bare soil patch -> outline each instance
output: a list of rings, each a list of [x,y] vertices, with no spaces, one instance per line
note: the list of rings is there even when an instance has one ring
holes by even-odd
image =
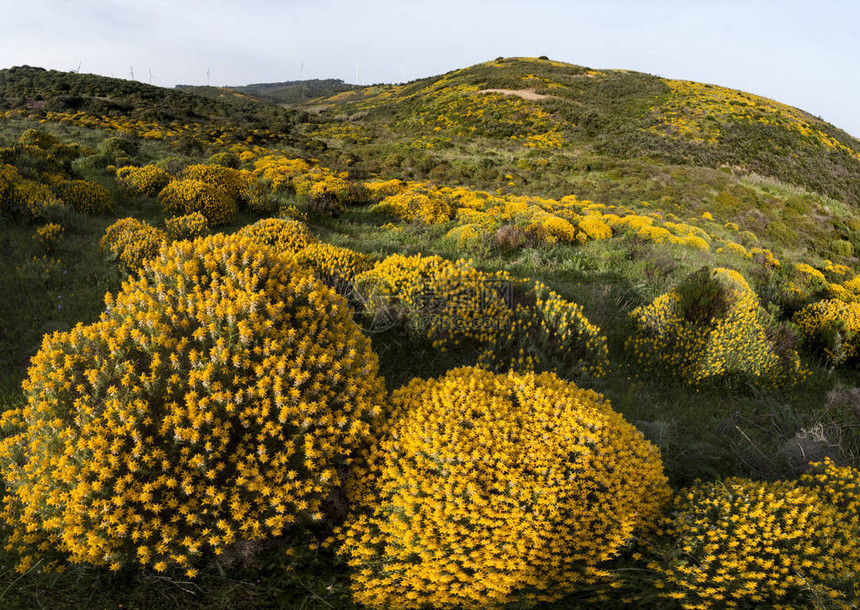
[[[499,93],[505,95],[514,95],[529,100],[539,100],[558,97],[557,96],[538,94],[532,89],[515,90],[509,89],[484,89],[477,92],[478,94],[487,93]]]

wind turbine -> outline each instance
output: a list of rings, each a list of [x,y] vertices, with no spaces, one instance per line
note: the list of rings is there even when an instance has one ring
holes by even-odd
[[[133,68],[133,65],[131,65],[130,68],[130,74],[131,80],[135,80]]]
[[[206,72],[207,80],[207,88],[210,84],[210,70],[208,67]]]
[[[80,67],[81,69],[82,62],[79,62],[79,63],[76,69],[70,71],[73,73],[78,74],[80,71]]]
[[[152,75],[151,67],[149,67],[149,81],[150,85],[152,85],[153,79],[153,73]]]

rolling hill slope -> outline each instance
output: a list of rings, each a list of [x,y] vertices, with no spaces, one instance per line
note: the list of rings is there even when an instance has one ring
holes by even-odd
[[[434,161],[466,163],[476,144],[482,152],[471,155],[474,167],[515,165],[507,157],[537,156],[569,164],[595,167],[609,160],[641,158],[668,164],[715,168],[724,166],[768,176],[856,205],[860,202],[860,140],[803,111],[759,96],[707,84],[669,80],[625,70],[596,70],[549,60],[521,58],[500,59],[399,86],[378,86],[340,93],[312,103],[325,106],[329,118],[318,131],[321,138],[340,138],[357,157],[379,156],[380,139],[432,151]]]

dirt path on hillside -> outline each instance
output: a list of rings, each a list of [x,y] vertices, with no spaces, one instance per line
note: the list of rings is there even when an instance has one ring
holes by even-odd
[[[538,94],[532,89],[517,90],[505,89],[484,89],[478,91],[477,94],[486,93],[498,93],[506,95],[514,95],[527,100],[539,100],[551,98],[556,98],[557,96]]]

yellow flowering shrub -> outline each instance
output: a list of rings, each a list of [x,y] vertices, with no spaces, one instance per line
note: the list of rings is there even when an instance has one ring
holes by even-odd
[[[343,178],[339,176],[330,174],[323,167],[306,173],[295,179],[294,180],[294,187],[297,194],[306,196],[315,201],[319,201],[328,200],[336,202],[341,202],[346,196],[350,184]]]
[[[846,289],[843,285],[831,283],[827,283],[825,286],[825,295],[830,298],[840,300],[846,302],[858,302],[858,295],[855,293]]]
[[[646,225],[636,231],[636,235],[643,240],[653,241],[657,243],[676,243],[676,240],[680,239],[673,235],[669,230],[662,227]]]
[[[811,463],[809,470],[799,477],[798,481],[801,485],[812,488],[819,494],[824,501],[836,507],[841,514],[844,521],[852,523],[860,528],[860,470],[849,466],[838,467],[829,457],[822,462]]]
[[[356,287],[365,302],[366,313],[404,321],[414,330],[433,340],[435,346],[443,348],[449,345],[456,345],[465,339],[482,342],[492,342],[508,324],[511,312],[498,289],[507,278],[480,272],[470,262],[462,259],[452,262],[437,256],[405,256],[395,253],[377,264],[370,270],[356,277]]]
[[[860,571],[860,530],[856,518],[847,521],[842,512],[812,486],[789,481],[757,482],[739,478],[729,478],[720,482],[700,483],[678,493],[666,531],[675,542],[677,552],[668,554],[666,560],[651,563],[650,567],[659,574],[657,585],[663,597],[685,608],[743,607],[748,608],[787,608],[816,607],[815,600],[826,600],[834,607],[852,608],[860,600],[857,575]]]
[[[482,225],[478,224],[463,224],[455,227],[447,232],[446,238],[453,240],[460,250],[472,250],[487,242],[488,234]]]
[[[808,305],[794,315],[793,320],[801,332],[809,348],[818,353],[829,364],[838,365],[855,359],[860,353],[860,302],[848,302],[838,299],[829,299]]]
[[[173,178],[167,171],[156,166],[150,165],[140,167],[128,166],[117,169],[116,176],[118,180],[126,190],[132,193],[148,196],[157,196],[160,192]]]
[[[219,188],[225,192],[238,206],[247,204],[252,197],[252,185],[253,177],[250,172],[235,169],[219,165],[206,165],[199,164],[186,167],[179,177],[188,180],[198,180]]]
[[[310,243],[295,254],[295,260],[300,264],[313,270],[317,278],[341,294],[350,294],[356,276],[370,270],[373,266],[373,262],[367,255],[345,248],[323,243]]]
[[[839,276],[839,277],[847,275],[852,270],[848,266],[840,264],[834,264],[832,261],[826,260],[824,264],[823,272],[835,276]]]
[[[585,236],[587,241],[591,241],[611,238],[613,234],[612,229],[605,221],[595,215],[588,215],[577,223],[577,229]]]
[[[27,146],[33,146],[44,150],[48,150],[60,144],[60,141],[53,135],[44,131],[36,129],[26,129],[20,136],[18,140],[19,144]]]
[[[292,184],[297,194],[305,199],[308,209],[317,213],[330,216],[342,213],[347,206],[362,205],[376,199],[371,192],[363,183],[349,181],[347,172],[336,173],[325,167],[314,167],[308,171],[292,178]]]
[[[826,281],[824,274],[819,270],[813,267],[806,263],[797,263],[794,268],[800,273],[809,276],[814,279],[819,280],[822,282]]]
[[[291,219],[306,222],[308,221],[308,214],[301,210],[294,205],[290,205],[282,209],[280,214],[282,218]]]
[[[77,211],[94,215],[107,213],[113,210],[113,199],[108,190],[99,184],[82,180],[72,180],[62,182],[55,187],[61,200]]]
[[[776,354],[763,325],[763,311],[753,290],[738,272],[723,268],[705,269],[691,275],[674,290],[659,297],[647,306],[640,307],[629,313],[636,330],[627,340],[627,349],[635,356],[642,371],[652,371],[656,368],[664,368],[694,386],[707,379],[739,374],[754,382],[796,381],[805,375],[795,351]]]
[[[621,231],[628,231],[637,232],[643,228],[654,224],[654,219],[650,217],[631,214],[623,216],[609,219],[609,223],[612,228]]]
[[[529,234],[539,239],[548,243],[554,243],[558,242],[567,243],[573,243],[577,241],[577,231],[575,226],[565,219],[539,209],[532,213],[529,223],[525,230]]]
[[[57,198],[53,191],[48,185],[19,177],[17,173],[9,171],[5,173],[9,180],[4,194],[0,190],[0,204],[12,215],[28,222],[51,219],[66,208],[64,202]],[[2,185],[3,175],[0,171],[0,188]]]
[[[293,159],[278,155],[267,155],[255,160],[253,174],[261,179],[275,191],[287,191],[294,190],[293,179],[311,170],[311,164],[302,159]]]
[[[842,284],[845,289],[851,292],[856,294],[860,294],[860,275],[857,275],[850,279],[846,281]]]
[[[527,292],[518,298],[509,324],[479,358],[479,363],[494,370],[527,370],[563,372],[567,375],[586,372],[594,377],[602,377],[609,367],[607,338],[598,327],[587,319],[580,305],[566,300],[540,282],[535,282]]]
[[[146,260],[154,258],[160,249],[168,240],[167,234],[143,221],[130,217],[119,220],[107,227],[100,243],[100,248],[110,253],[122,270],[133,273],[139,270]]]
[[[747,260],[752,260],[760,264],[766,268],[771,269],[780,267],[780,263],[774,256],[772,252],[768,249],[753,247],[748,252],[746,256]]]
[[[453,212],[448,202],[442,197],[437,194],[430,196],[415,188],[410,188],[397,194],[386,197],[371,209],[409,221],[419,221],[429,224],[443,224],[452,218]]]
[[[709,251],[710,247],[709,243],[704,239],[696,235],[690,234],[680,239],[684,240],[683,241],[683,245],[696,249],[704,251]]]
[[[464,366],[438,379],[417,379],[392,394],[393,413],[384,440],[373,448],[366,464],[347,488],[356,508],[340,532],[341,551],[352,569],[352,588],[355,600],[372,608],[494,608],[513,601],[553,600],[605,575],[602,565],[639,531],[656,522],[669,493],[658,450],[618,414],[601,395],[561,380],[553,373],[498,374]]]
[[[195,573],[194,565],[211,553],[219,554],[235,542],[281,536],[289,526],[322,519],[321,503],[341,481],[343,470],[381,425],[383,385],[369,340],[359,331],[343,298],[327,288],[296,263],[246,238],[218,234],[202,240],[174,242],[145,264],[140,274],[126,280],[116,298],[106,295],[106,309],[98,322],[47,336],[32,363],[24,387],[27,403],[4,413],[1,420],[0,470],[6,493],[0,514],[11,529],[7,549],[19,553],[21,572],[51,556],[118,569],[125,564],[147,565],[160,572],[173,565]]]
[[[731,241],[726,241],[721,247],[716,250],[716,253],[721,254],[723,253],[745,258],[747,255],[747,249],[741,245]]]
[[[401,180],[395,179],[385,181],[377,180],[366,182],[363,184],[370,192],[375,197],[379,199],[398,194],[405,190],[406,186]]]
[[[19,178],[19,174],[15,166],[3,163],[0,163],[0,202],[4,201],[6,194],[11,188],[14,182]]]
[[[48,254],[52,253],[63,237],[64,229],[60,224],[54,223],[49,223],[37,228],[33,238],[38,242],[41,249]]]
[[[293,254],[299,251],[316,241],[305,224],[297,220],[269,218],[260,220],[241,229],[238,233],[249,238],[254,242],[265,245],[281,253]]]
[[[202,213],[210,226],[230,224],[235,218],[237,207],[236,201],[222,189],[209,183],[193,179],[173,180],[159,193],[159,201],[164,212],[167,217],[181,216],[195,212]]]
[[[171,240],[176,240],[195,239],[209,235],[210,231],[205,216],[199,212],[191,212],[193,213],[166,219],[165,221],[166,233]]]

